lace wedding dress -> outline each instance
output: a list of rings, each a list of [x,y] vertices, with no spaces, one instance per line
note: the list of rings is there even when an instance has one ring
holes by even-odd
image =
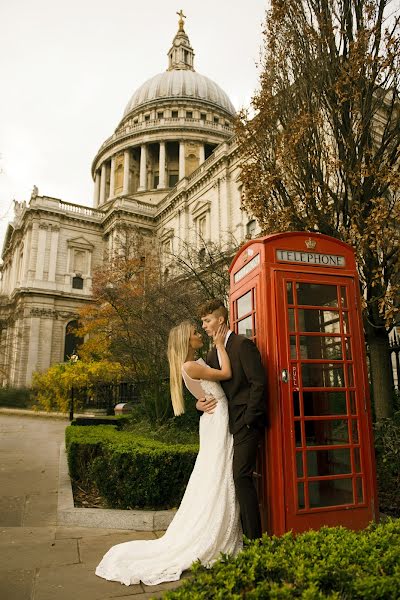
[[[140,581],[148,585],[155,585],[162,582],[178,580],[182,572],[199,559],[204,566],[210,566],[223,553],[236,555],[242,547],[242,533],[240,524],[239,507],[236,499],[232,473],[233,439],[228,428],[228,409],[226,396],[218,383],[202,380],[193,380],[182,369],[182,374],[187,388],[197,398],[212,394],[218,399],[218,404],[213,414],[204,413],[200,419],[199,433],[200,437],[200,447],[196,461],[180,506],[163,537],[155,540],[126,542],[112,547],[103,558],[96,570],[96,575],[109,580],[118,581],[126,585],[136,584]],[[205,364],[200,358],[198,362]]]

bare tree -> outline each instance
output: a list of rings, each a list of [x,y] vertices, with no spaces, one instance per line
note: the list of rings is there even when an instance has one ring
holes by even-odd
[[[356,251],[364,305],[365,326],[370,354],[376,414],[379,418],[391,415],[393,382],[389,358],[388,333],[399,321],[400,264],[399,244],[400,190],[400,106],[399,102],[400,48],[399,7],[388,0],[272,0],[265,24],[264,51],[260,84],[252,103],[255,117],[243,112],[237,127],[243,162],[242,180],[245,188],[245,205],[257,218],[266,233],[289,230],[305,230],[327,234],[350,243]]]

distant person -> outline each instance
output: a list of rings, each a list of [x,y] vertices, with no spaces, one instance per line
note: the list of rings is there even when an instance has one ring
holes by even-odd
[[[186,321],[172,329],[169,336],[168,353],[170,376],[171,398],[175,415],[184,413],[182,381],[197,400],[210,396],[214,411],[206,404],[207,409],[199,421],[200,449],[181,504],[164,536],[156,540],[126,542],[112,547],[103,558],[95,571],[98,576],[127,585],[137,584],[141,581],[148,585],[155,585],[162,582],[178,580],[183,572],[199,559],[204,566],[209,566],[218,559],[221,553],[235,555],[242,549],[242,535],[238,502],[236,498],[232,471],[233,449],[233,437],[229,430],[228,401],[219,382],[230,380],[232,374],[230,362],[224,343],[228,329],[223,319],[211,334],[220,357],[220,364],[215,368],[208,367],[202,359],[195,360],[196,351],[203,346],[202,336],[190,322]]]
[[[257,347],[251,340],[228,329],[224,345],[231,364],[232,378],[220,381],[228,401],[229,427],[234,439],[233,474],[237,498],[239,502],[243,532],[246,537],[252,539],[259,538],[262,533],[258,499],[253,477],[256,465],[257,447],[263,435],[266,419],[266,396],[265,373]],[[199,312],[204,330],[212,338],[220,326],[227,323],[229,313],[221,300],[212,300],[200,306]],[[213,369],[219,369],[221,364],[220,347],[214,346],[207,356],[206,362]],[[197,401],[198,410],[207,412],[215,409],[215,401],[209,398]]]

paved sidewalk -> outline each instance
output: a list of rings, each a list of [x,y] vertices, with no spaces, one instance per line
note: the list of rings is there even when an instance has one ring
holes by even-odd
[[[0,417],[0,599],[5,600],[108,600],[115,598],[161,598],[164,591],[178,586],[179,582],[167,583],[156,586],[134,585],[128,587],[96,577],[93,570],[104,554],[113,544],[134,539],[154,539],[164,532],[153,532],[57,526],[57,502],[59,449],[64,437],[64,431],[68,423],[67,419],[55,419],[24,415],[9,415],[2,413]]]

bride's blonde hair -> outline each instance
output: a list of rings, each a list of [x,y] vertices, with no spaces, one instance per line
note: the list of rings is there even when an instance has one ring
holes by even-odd
[[[187,357],[189,346],[189,341],[193,324],[189,321],[184,321],[170,330],[167,352],[170,370],[170,388],[172,405],[175,416],[179,416],[185,412],[185,407],[184,403],[182,379],[182,367]]]

